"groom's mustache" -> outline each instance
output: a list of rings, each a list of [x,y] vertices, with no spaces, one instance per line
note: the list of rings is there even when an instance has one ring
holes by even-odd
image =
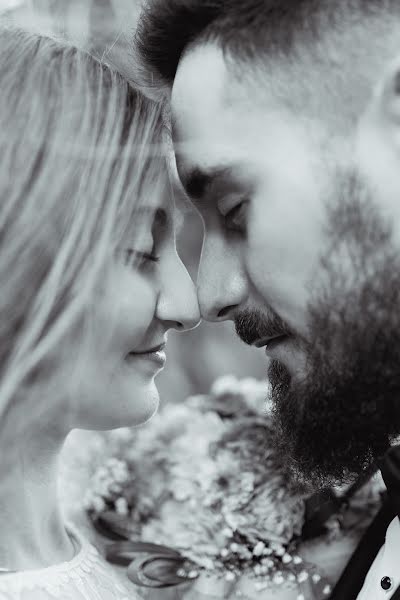
[[[234,322],[237,335],[248,345],[252,345],[258,340],[265,338],[270,338],[283,335],[292,336],[293,332],[287,324],[274,312],[270,310],[268,314],[264,314],[258,310],[244,310],[235,315]]]

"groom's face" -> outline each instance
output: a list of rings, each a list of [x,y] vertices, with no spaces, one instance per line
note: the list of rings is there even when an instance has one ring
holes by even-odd
[[[314,279],[318,249],[323,247],[325,211],[320,193],[330,182],[318,175],[322,165],[312,136],[322,136],[324,132],[310,130],[310,124],[301,122],[266,94],[250,88],[251,82],[239,84],[227,70],[219,51],[204,46],[199,53],[195,51],[182,61],[173,89],[173,132],[179,175],[190,197],[202,216],[205,224],[205,238],[198,282],[199,299],[204,318],[208,320],[233,319],[238,309],[256,308],[274,311],[303,337],[307,335],[306,307],[309,294],[308,286]]]
[[[281,442],[299,471],[321,478],[355,471],[385,449],[391,435],[400,431],[392,398],[400,391],[400,377],[397,373],[400,362],[399,267],[400,228],[391,224],[400,222],[399,202],[386,176],[398,181],[396,147],[392,154],[396,167],[382,177],[375,158],[362,145],[373,138],[379,155],[378,138],[358,135],[347,135],[351,124],[333,117],[340,108],[318,98],[286,95],[281,66],[272,67],[262,86],[259,77],[239,78],[228,70],[221,52],[211,44],[198,47],[187,54],[180,63],[172,92],[173,132],[178,170],[182,182],[204,221],[205,235],[198,281],[198,294],[203,318],[214,321],[232,319],[242,340],[264,348],[269,359],[276,419]]]

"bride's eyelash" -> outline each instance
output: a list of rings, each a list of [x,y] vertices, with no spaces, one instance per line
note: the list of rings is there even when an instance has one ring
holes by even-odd
[[[125,266],[133,268],[146,268],[150,269],[156,265],[160,260],[160,256],[156,254],[156,250],[159,246],[161,242],[161,237],[164,235],[168,219],[166,212],[161,208],[152,213],[151,236],[151,243],[152,247],[150,251],[150,240],[145,235],[145,239],[138,242],[139,248],[142,243],[144,248],[148,247],[148,251],[136,249],[134,247],[122,248],[121,249],[120,255]]]
[[[138,255],[144,260],[149,261],[154,263],[158,263],[160,261],[160,257],[154,254],[145,253],[141,252],[137,252],[137,256]]]

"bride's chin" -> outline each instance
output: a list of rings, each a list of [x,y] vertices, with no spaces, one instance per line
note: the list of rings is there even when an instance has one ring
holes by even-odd
[[[104,394],[102,398],[97,398],[86,411],[82,411],[80,418],[76,428],[103,431],[127,427],[141,426],[150,420],[158,410],[159,404],[159,394],[153,378],[151,380],[136,382],[134,384],[121,386],[118,391],[117,387],[109,394]]]
[[[151,419],[157,411],[159,407],[159,393],[153,377],[151,381],[141,388],[137,385],[136,390],[132,388],[132,392],[126,400],[126,402],[121,402],[120,410],[115,410],[112,420],[118,422],[109,428],[127,427],[131,427],[143,425]]]

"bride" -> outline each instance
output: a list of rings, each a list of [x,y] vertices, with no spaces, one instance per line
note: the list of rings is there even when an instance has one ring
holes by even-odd
[[[98,430],[145,423],[157,409],[158,397],[154,379],[165,363],[166,331],[193,328],[200,317],[193,285],[177,254],[175,244],[173,206],[170,199],[165,162],[161,153],[162,121],[158,108],[129,86],[122,77],[87,54],[66,43],[2,25],[0,32],[0,149],[0,245],[0,356],[1,360],[0,397],[0,600],[24,599],[103,600],[134,598],[136,593],[121,583],[95,550],[63,517],[58,501],[56,485],[59,454],[68,433],[75,428]]]

